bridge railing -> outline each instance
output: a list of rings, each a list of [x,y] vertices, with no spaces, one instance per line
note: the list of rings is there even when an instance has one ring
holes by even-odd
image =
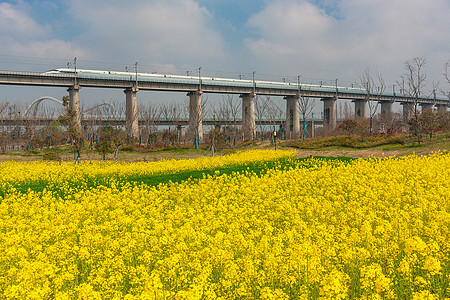
[[[0,70],[0,76],[9,76],[7,75],[16,76],[30,76],[47,77],[52,78],[50,77],[69,78],[75,78],[78,77],[74,74],[58,74],[54,73],[50,74],[44,73],[28,72],[12,71],[8,71]]]
[[[201,84],[206,92],[229,93],[247,93],[255,89],[257,93],[283,96],[283,94],[292,95],[298,92],[304,92],[306,96],[316,97],[316,98],[337,96],[346,99],[365,99],[367,93],[363,88],[310,84],[304,83],[300,84],[281,82],[260,81],[207,77],[200,78],[174,75],[154,74],[135,74],[131,73],[127,74],[103,71],[103,73],[88,72],[87,70],[74,73],[43,73],[8,71],[0,71],[0,83],[5,84],[42,85],[69,86],[74,84],[78,80],[80,85],[99,87],[123,88],[128,87],[137,81],[139,87],[139,83],[144,84],[140,88],[145,89],[191,91]],[[373,93],[369,99],[373,101],[387,101],[394,100],[400,102],[407,102],[412,99],[406,95],[386,91],[380,94]],[[431,103],[435,101],[442,103],[450,103],[449,96],[421,95],[419,98],[419,102]]]

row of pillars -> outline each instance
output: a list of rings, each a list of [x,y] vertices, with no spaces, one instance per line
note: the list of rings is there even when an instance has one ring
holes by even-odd
[[[255,108],[255,93],[241,94],[242,104],[242,132],[244,139],[250,140],[255,137],[256,131]],[[201,92],[191,92],[187,94],[190,98],[189,107],[189,126],[191,134],[195,139],[196,135],[200,141],[203,139],[201,103]],[[299,138],[300,136],[299,102],[298,101],[299,97],[295,96],[289,96],[284,98],[287,100],[286,117],[286,136],[294,138]]]
[[[131,87],[124,90],[124,92],[126,95],[126,129],[127,133],[131,136],[138,137],[139,135],[138,119],[137,106],[137,93],[139,89],[135,87]],[[71,112],[73,120],[76,128],[80,133],[82,128],[81,125],[80,104],[79,95],[80,85],[74,85],[68,89],[69,95],[69,104],[68,106]]]
[[[201,91],[196,91],[187,93],[189,97],[189,132],[190,138],[201,142],[203,139]],[[256,132],[255,111],[255,93],[241,94],[242,102],[242,132],[245,139],[249,140],[253,138]],[[139,89],[133,86],[124,90],[126,97],[126,130],[129,136],[139,137],[137,105],[137,93]],[[286,101],[286,136],[293,138],[300,138],[300,130],[299,95],[285,97]],[[78,129],[81,131],[81,122],[79,96],[80,85],[75,85],[68,89],[69,95],[69,107],[73,113],[73,117]],[[324,127],[334,128],[336,125],[336,98],[322,98],[324,107],[323,114],[323,123]],[[355,116],[364,118],[367,117],[367,100],[354,100],[355,108]],[[413,113],[414,107],[413,103],[402,103],[404,120],[408,121]],[[389,101],[381,101],[381,115],[387,115],[393,112],[392,106],[393,102]],[[439,114],[447,111],[447,105],[437,105]],[[433,104],[421,103],[422,110],[432,109]]]
[[[355,108],[355,116],[364,118],[367,117],[367,100],[354,100]],[[404,102],[400,104],[403,106],[403,114],[406,120],[410,118],[414,111],[414,103],[408,102]],[[393,112],[392,107],[393,101],[381,101],[381,115],[385,115],[389,114]],[[433,109],[434,104],[430,103],[420,103],[421,110],[424,111]],[[447,104],[436,104],[438,113],[445,113],[447,110]]]
[[[334,128],[336,125],[336,98],[324,98],[322,100],[324,104],[324,126],[327,127],[328,126]],[[355,116],[362,118],[367,118],[367,100],[353,100],[355,107]],[[403,106],[402,114],[403,112],[403,119],[405,123],[411,118],[414,113],[414,103],[410,102],[404,102],[400,104]],[[381,115],[388,115],[393,113],[393,101],[380,101],[381,106],[380,109]],[[422,111],[431,110],[435,104],[430,103],[420,103],[421,109]],[[448,104],[436,104],[438,113],[446,113]]]
[[[203,139],[202,114],[201,97],[202,93],[201,91],[191,92],[187,94],[189,97],[189,124],[190,134],[191,138],[196,138],[200,141],[204,140]],[[256,131],[255,112],[255,96],[254,92],[249,94],[243,94],[240,96],[242,99],[242,128],[244,139],[252,139],[252,138]]]

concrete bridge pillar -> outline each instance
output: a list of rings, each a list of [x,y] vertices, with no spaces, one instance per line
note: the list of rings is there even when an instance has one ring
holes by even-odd
[[[384,116],[391,115],[393,113],[393,109],[392,107],[393,101],[381,101],[379,102],[381,105],[381,115]]]
[[[201,99],[202,91],[197,91],[195,92],[190,92],[187,94],[190,98],[189,105],[189,135],[190,139],[194,140],[198,137],[198,142],[202,142],[203,140],[202,114]]]
[[[137,109],[137,93],[139,89],[135,87],[125,89],[124,93],[126,94],[126,131],[128,136],[136,138],[139,137],[139,129]]]
[[[447,104],[437,104],[436,107],[437,105],[437,110],[438,114],[445,114],[447,111],[447,106],[448,108]]]
[[[78,85],[74,85],[67,90],[69,93],[69,108],[74,114],[73,118],[75,123],[75,126],[78,132],[81,134],[82,127],[81,122],[80,105],[79,94],[80,86]]]
[[[284,98],[287,100],[286,113],[286,137],[289,139],[296,139],[300,138],[300,117],[298,97],[296,96],[288,96]]]
[[[404,102],[400,104],[403,105],[403,123],[406,124],[407,124],[410,119],[414,113],[414,103],[410,102]]]
[[[254,92],[249,94],[243,94],[240,96],[242,99],[242,132],[245,140],[251,140],[254,134],[256,135],[255,109],[255,96]]]
[[[184,144],[185,136],[185,126],[183,125],[178,125],[177,127],[178,133],[178,138],[180,142],[181,140]]]
[[[354,99],[353,101],[355,105],[355,118],[367,118],[367,100]]]
[[[324,105],[323,118],[323,125],[324,129],[334,129],[336,126],[336,98],[334,97],[332,98],[324,98],[320,100],[323,101]]]
[[[433,108],[433,104],[429,103],[421,103],[420,105],[422,109],[422,113],[423,112],[427,110],[432,110]]]

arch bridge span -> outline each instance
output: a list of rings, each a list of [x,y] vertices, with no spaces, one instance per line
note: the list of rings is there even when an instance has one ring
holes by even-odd
[[[47,100],[53,102],[54,102],[62,106],[64,105],[63,101],[60,100],[50,96],[43,96],[37,98],[33,100],[29,106],[25,109],[24,116],[29,116],[36,117],[39,110],[39,107],[41,103]],[[115,108],[112,104],[108,103],[102,103],[86,109],[81,113],[85,113],[93,111],[96,109],[102,108],[104,107],[109,110],[109,114],[115,112]]]
[[[63,102],[53,97],[47,96],[42,96],[44,97],[39,97],[32,101],[32,102],[25,111],[24,114],[25,116],[29,116],[30,114],[30,112],[32,112],[32,116],[35,117],[37,116],[38,109],[40,104],[45,100],[49,100],[53,102],[55,102],[61,105],[63,105]]]

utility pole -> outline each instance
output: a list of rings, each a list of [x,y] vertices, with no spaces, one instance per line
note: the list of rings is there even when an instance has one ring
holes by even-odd
[[[136,89],[138,86],[138,62],[135,62],[134,66],[135,68],[136,76],[135,80],[136,78]]]
[[[252,75],[253,81],[253,94],[257,93],[256,92],[256,88],[255,77],[255,73],[257,72],[253,71]]]
[[[338,96],[338,79],[335,79],[335,83],[336,93],[336,100]]]
[[[201,72],[202,67],[199,67],[198,71],[199,73],[199,90],[201,93],[202,89],[202,85]]]

